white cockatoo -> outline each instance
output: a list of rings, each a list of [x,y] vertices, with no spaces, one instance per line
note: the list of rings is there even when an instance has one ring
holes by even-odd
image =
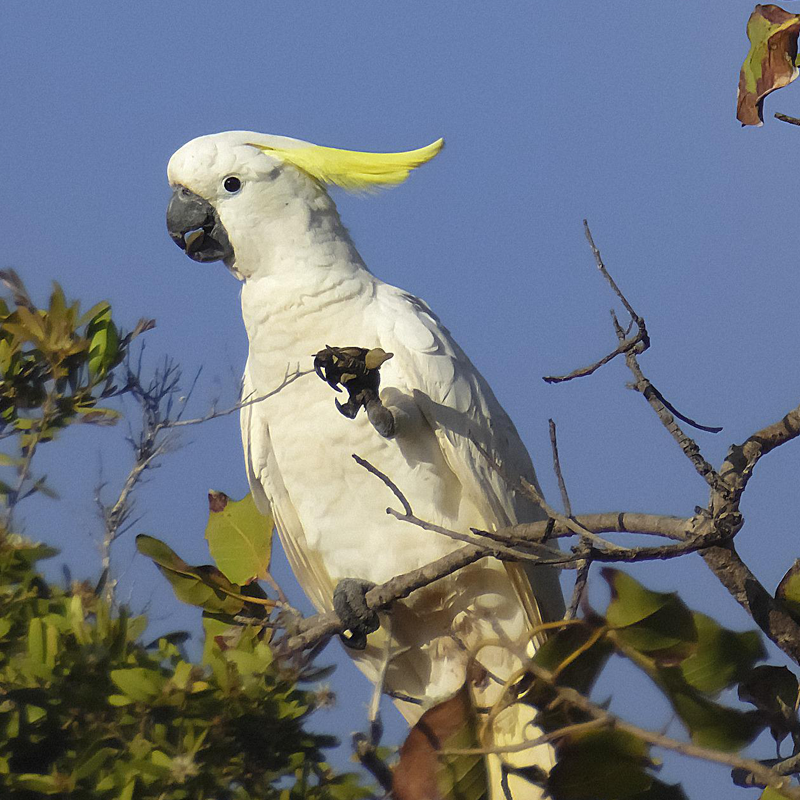
[[[361,192],[403,182],[411,170],[432,159],[442,149],[442,139],[416,151],[386,154],[340,150],[280,136],[234,131],[199,137],[180,148],[169,161],[168,174],[173,193],[166,218],[171,236],[196,262],[222,261],[242,283],[241,302],[250,347],[242,390],[245,398],[274,394],[241,410],[241,427],[249,482],[258,507],[273,514],[281,541],[299,583],[319,612],[332,610],[336,587],[351,578],[378,584],[447,555],[463,543],[386,515],[392,498],[385,486],[350,457],[356,453],[390,478],[408,499],[417,518],[463,533],[544,519],[540,507],[511,488],[486,453],[508,473],[535,483],[534,468],[517,431],[481,375],[424,301],[375,277],[364,264],[340,218],[325,185]],[[520,668],[530,650],[530,628],[564,613],[558,577],[550,570],[486,558],[397,602],[361,650],[349,650],[359,668],[375,682],[388,658],[384,687],[410,722],[460,689],[473,657],[486,669],[485,683],[496,687]],[[361,414],[358,396],[342,408],[329,386],[313,372],[314,354],[326,347],[380,349],[393,356],[379,367],[380,397]],[[495,721],[494,742],[501,746],[534,737],[530,711],[516,704]],[[551,748],[542,746],[508,758],[511,763],[551,768]],[[541,790],[519,780],[511,785],[516,800],[539,797]],[[491,757],[492,797],[502,798],[498,761]],[[285,377],[295,371],[306,373],[287,383]]]

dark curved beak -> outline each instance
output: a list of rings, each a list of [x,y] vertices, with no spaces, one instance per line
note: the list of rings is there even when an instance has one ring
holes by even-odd
[[[182,186],[176,186],[168,206],[166,215],[167,227],[170,237],[193,260],[204,263],[221,260],[229,267],[233,265],[235,254],[227,233],[215,209],[209,202]]]

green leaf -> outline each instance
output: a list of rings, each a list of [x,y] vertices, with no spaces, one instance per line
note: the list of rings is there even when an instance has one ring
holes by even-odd
[[[697,649],[681,663],[680,668],[687,683],[702,692],[708,694],[715,694],[741,681],[750,671],[756,662],[764,658],[766,654],[759,633],[755,631],[738,633],[724,628],[711,618],[699,612],[693,612],[693,617],[698,636]]]
[[[208,496],[209,504],[209,517],[205,534],[211,555],[218,567],[229,580],[237,584],[244,584],[254,579],[263,578],[269,568],[273,522],[272,517],[264,517],[257,509],[251,492],[240,501],[233,501],[222,492],[210,491]]]
[[[692,741],[697,744],[729,752],[738,751],[754,740],[764,727],[764,722],[756,712],[744,712],[721,705],[703,696],[686,682],[679,667],[659,668],[652,677],[664,691],[676,712],[688,730]]]
[[[215,567],[207,565],[196,567],[190,566],[179,557],[168,545],[153,537],[141,534],[135,538],[138,551],[153,560],[170,583],[177,597],[184,602],[204,608],[205,610],[233,615],[238,613],[243,608],[244,602],[241,598],[241,587],[233,584]]]
[[[477,731],[477,717],[466,682],[455,696],[426,711],[411,731],[399,751],[399,761],[394,770],[392,797],[396,800],[418,800],[423,797],[435,800],[442,798],[457,798],[461,800],[486,800],[489,795],[488,776],[484,757],[477,755],[441,755],[440,750],[476,748],[480,746]]]
[[[648,745],[628,732],[609,730],[587,732],[561,740],[557,747],[557,762],[549,774],[547,787],[554,800],[618,800],[649,790],[654,779],[646,772],[646,768],[653,765],[648,756]]]
[[[688,731],[693,742],[725,751],[737,751],[752,741],[765,726],[757,712],[742,712],[713,702],[698,690],[714,692],[736,680],[763,653],[757,636],[726,631],[704,615],[694,615],[675,595],[652,592],[624,573],[606,568],[602,574],[611,586],[612,600],[607,611],[607,622],[614,626],[612,636],[620,652],[642,668],[665,694]],[[743,652],[730,653],[728,646],[741,647]],[[717,668],[720,674],[711,674]]]
[[[16,788],[25,789],[47,795],[51,795],[61,793],[64,789],[63,784],[55,775],[49,775],[30,773],[26,773],[13,776],[13,783]]]
[[[533,663],[551,672],[558,672],[556,684],[573,688],[584,694],[588,693],[613,650],[613,646],[606,636],[602,636],[573,660],[573,654],[588,644],[597,632],[597,626],[588,622],[565,627],[550,635],[537,651],[532,659]],[[562,703],[553,703],[557,693],[549,683],[532,678],[530,688],[521,696],[521,701],[538,709],[536,724],[545,732],[556,730],[574,722],[586,719],[586,715]],[[562,668],[569,658],[569,664]]]
[[[737,105],[737,117],[743,125],[763,125],[763,100],[769,93],[794,81],[798,74],[796,63],[798,33],[800,29],[800,15],[791,14],[775,5],[757,5],[748,20],[747,35],[751,45],[740,72]]]
[[[92,751],[87,757],[79,759],[73,774],[74,780],[81,780],[97,772],[117,751],[113,748],[107,747]]]
[[[141,667],[133,667],[135,668],[111,670],[110,677],[114,684],[128,697],[137,702],[149,702],[160,695],[167,681],[165,677],[154,670]]]
[[[110,313],[110,304],[106,301],[100,301],[93,306],[76,321],[76,327],[81,327],[108,310]]]
[[[88,363],[90,374],[101,378],[116,361],[119,354],[119,335],[116,327],[111,318],[111,308],[107,306],[95,315],[87,327],[87,336],[89,340],[89,354]]]
[[[44,666],[45,662],[45,641],[44,624],[40,618],[35,617],[30,620],[28,631],[27,647],[29,656],[34,665],[39,665]]]
[[[134,779],[127,783],[118,796],[115,800],[133,800],[136,784],[136,780]]]
[[[679,663],[696,649],[697,633],[692,614],[675,593],[662,593],[651,591],[627,574],[616,569],[606,568],[601,571],[611,590],[611,601],[606,612],[606,620],[624,645],[645,654],[660,663]]]

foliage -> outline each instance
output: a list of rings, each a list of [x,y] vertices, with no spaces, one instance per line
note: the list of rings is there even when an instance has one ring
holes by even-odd
[[[151,403],[151,398],[124,362],[132,339],[153,324],[142,321],[131,334],[121,334],[106,302],[81,315],[77,303],[68,304],[57,284],[46,308],[36,308],[15,273],[0,274],[11,294],[7,302],[0,299],[0,435],[18,447],[19,457],[4,455],[2,464],[17,471],[14,490],[5,482],[6,515],[0,528],[0,796],[21,800],[50,796],[58,798],[189,799],[357,800],[369,794],[352,774],[338,775],[325,763],[322,749],[336,745],[335,739],[305,730],[318,695],[301,685],[321,675],[309,665],[291,667],[275,657],[261,626],[231,628],[226,618],[208,618],[202,660],[192,661],[181,647],[188,634],[175,633],[145,646],[146,618],[116,607],[103,584],[76,583],[66,588],[47,582],[38,568],[39,560],[56,555],[56,550],[12,533],[12,512],[19,502],[44,488],[43,479],[30,479],[31,462],[39,446],[53,440],[61,429],[79,422],[113,422],[119,414],[97,403],[129,390]],[[235,613],[247,599],[254,608],[251,615],[262,619],[273,604],[256,583],[235,587],[214,567],[206,568],[202,582],[184,573],[184,585],[196,584],[218,601],[215,610]],[[226,537],[242,548],[241,510],[253,527],[255,511],[247,503],[233,504],[215,534],[217,547],[224,551]],[[185,565],[164,545],[146,537],[144,548],[161,557],[163,572],[179,574]],[[268,546],[268,522],[259,517],[262,530],[250,544]],[[268,563],[262,552],[257,573],[262,576]]]
[[[112,372],[123,360],[133,339],[155,324],[150,320],[141,320],[131,333],[122,335],[112,318],[109,304],[101,301],[81,315],[79,302],[67,303],[63,289],[55,282],[47,307],[39,308],[32,301],[18,275],[12,270],[0,271],[0,279],[9,291],[8,298],[0,298],[0,438],[13,437],[19,454],[0,454],[0,464],[15,468],[17,476],[14,482],[0,481],[0,496],[10,511],[18,501],[46,488],[44,478],[32,479],[30,473],[31,461],[38,445],[52,440],[60,430],[74,423],[114,424],[119,412],[98,403],[126,390],[116,384]]]
[[[587,608],[584,619],[549,624],[554,632],[535,653],[527,673],[494,710],[520,702],[535,709],[534,725],[554,743],[557,762],[548,775],[527,774],[528,778],[545,786],[552,800],[686,800],[681,786],[668,784],[655,777],[659,764],[650,751],[657,740],[643,736],[645,732],[618,720],[599,704],[574,701],[577,692],[585,698],[612,654],[629,660],[643,671],[672,706],[693,743],[722,752],[738,752],[767,727],[777,742],[800,733],[797,709],[798,681],[787,668],[756,664],[766,656],[759,633],[729,631],[708,616],[688,609],[676,594],[651,591],[624,572],[608,568],[602,572],[611,590],[611,599],[604,615]],[[466,684],[457,695],[425,713],[403,745],[395,775],[397,796],[410,800],[425,796],[441,798],[483,796],[476,756],[446,751],[479,747],[471,721],[473,713]],[[719,693],[737,687],[740,699],[755,708],[735,708],[718,702]],[[782,797],[771,788],[768,797]]]
[[[743,687],[760,685],[764,670],[779,668],[754,666],[766,656],[758,632],[737,633],[724,628],[708,616],[689,610],[676,594],[653,592],[622,571],[608,568],[602,572],[611,590],[611,599],[604,616],[590,610],[584,619],[563,626],[537,652],[532,662],[553,676],[551,681],[536,679],[519,700],[538,708],[537,722],[546,733],[596,720],[598,716],[568,702],[552,705],[562,686],[587,693],[611,653],[627,659],[643,670],[668,700],[694,743],[726,752],[738,751],[752,741],[766,725],[782,730],[798,723],[793,699],[792,706],[755,702],[755,690],[745,691]],[[625,729],[585,729],[556,738],[557,765],[551,772],[547,786],[556,800],[576,800],[580,798],[661,797],[677,800],[684,796],[680,787],[670,787],[654,778],[650,744]],[[741,710],[721,704],[715,699],[721,692],[738,685],[742,699],[756,703],[758,710]]]
[[[3,633],[0,655],[0,785],[3,797],[26,799],[42,794],[74,798],[237,798],[313,798],[339,800],[364,796],[351,776],[334,776],[320,752],[335,741],[305,732],[304,725],[315,704],[314,693],[295,686],[304,676],[287,670],[274,660],[269,646],[250,628],[209,647],[206,664],[191,663],[179,648],[180,637],[163,637],[147,648],[139,642],[147,624],[144,617],[132,617],[123,609],[117,614],[85,584],[67,590],[47,584],[36,569],[37,560],[54,552],[12,535],[0,541],[0,629]],[[277,782],[290,778],[290,788],[280,789]]]

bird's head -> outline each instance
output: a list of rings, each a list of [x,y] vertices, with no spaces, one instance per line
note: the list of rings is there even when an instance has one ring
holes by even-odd
[[[335,185],[352,192],[366,192],[404,182],[411,170],[433,158],[443,147],[442,139],[418,150],[396,153],[370,153],[329,148],[290,138],[245,131],[232,131],[195,138],[179,149],[171,158],[168,167],[168,176],[173,192],[167,211],[167,226],[171,239],[197,262],[222,261],[233,270],[238,251],[255,228],[267,221],[272,225],[280,225],[331,205],[325,185]]]

